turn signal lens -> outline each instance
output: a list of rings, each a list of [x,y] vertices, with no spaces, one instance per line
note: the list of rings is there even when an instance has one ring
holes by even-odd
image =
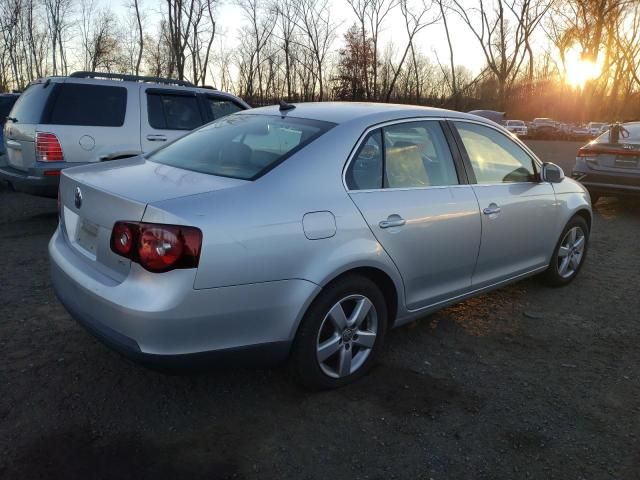
[[[130,259],[149,271],[158,273],[180,268],[196,268],[198,264],[202,241],[202,233],[198,228],[183,226],[154,224],[138,222],[127,222],[119,221],[114,225],[111,237],[111,250],[117,254]]]

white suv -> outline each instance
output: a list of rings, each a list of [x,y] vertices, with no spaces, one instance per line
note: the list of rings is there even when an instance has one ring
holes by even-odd
[[[56,196],[61,170],[71,166],[124,158],[146,153],[184,135],[195,128],[221,117],[251,107],[238,97],[209,88],[195,87],[189,82],[160,78],[90,72],[77,72],[65,77],[50,77],[33,82],[18,99],[7,118],[4,133],[8,164],[0,168],[0,177],[6,180],[17,190],[44,196]]]

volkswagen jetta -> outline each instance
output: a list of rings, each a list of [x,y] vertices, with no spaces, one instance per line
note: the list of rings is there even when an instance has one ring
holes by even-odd
[[[588,193],[554,164],[543,163],[523,144],[494,122],[464,113],[409,106],[347,103],[321,103],[273,106],[240,112],[213,122],[151,154],[134,158],[63,170],[59,190],[60,222],[49,244],[54,290],[71,315],[107,344],[133,358],[152,363],[216,362],[277,361],[288,359],[297,378],[306,385],[321,388],[337,387],[363,375],[379,357],[387,330],[464,299],[541,272],[552,285],[565,285],[576,277],[585,259],[592,217]]]

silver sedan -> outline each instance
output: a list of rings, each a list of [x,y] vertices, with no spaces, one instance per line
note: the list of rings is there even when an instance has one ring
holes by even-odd
[[[321,103],[276,106],[244,111],[213,122],[147,156],[63,170],[59,191],[60,223],[49,244],[53,284],[59,298],[73,317],[107,344],[137,360],[153,364],[277,362],[286,359],[300,382],[315,388],[334,388],[366,374],[380,355],[387,330],[451,304],[532,275],[542,274],[551,285],[562,286],[574,280],[585,260],[592,218],[589,194],[554,164],[542,163],[525,145],[494,123],[469,114],[410,106],[348,103]]]

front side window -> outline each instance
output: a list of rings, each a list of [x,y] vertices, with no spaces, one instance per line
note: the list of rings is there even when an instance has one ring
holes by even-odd
[[[44,123],[60,125],[95,126],[114,127],[123,126],[125,117],[127,97],[127,88],[98,85],[89,85],[73,83],[65,83],[57,87],[54,101],[48,118]]]
[[[243,110],[241,107],[232,101],[213,97],[211,96],[205,96],[205,104],[209,115],[211,120],[216,120],[230,114]]]
[[[192,130],[204,124],[196,96],[191,96],[167,94],[147,93],[148,117],[149,123],[152,128],[162,130]]]
[[[333,127],[333,123],[297,118],[261,115],[231,115],[215,121],[149,155],[149,160],[176,167],[208,174],[250,180],[255,180],[319,137]]]
[[[530,182],[537,180],[532,158],[519,146],[503,134],[490,127],[466,122],[454,122],[469,158],[478,183]]]

